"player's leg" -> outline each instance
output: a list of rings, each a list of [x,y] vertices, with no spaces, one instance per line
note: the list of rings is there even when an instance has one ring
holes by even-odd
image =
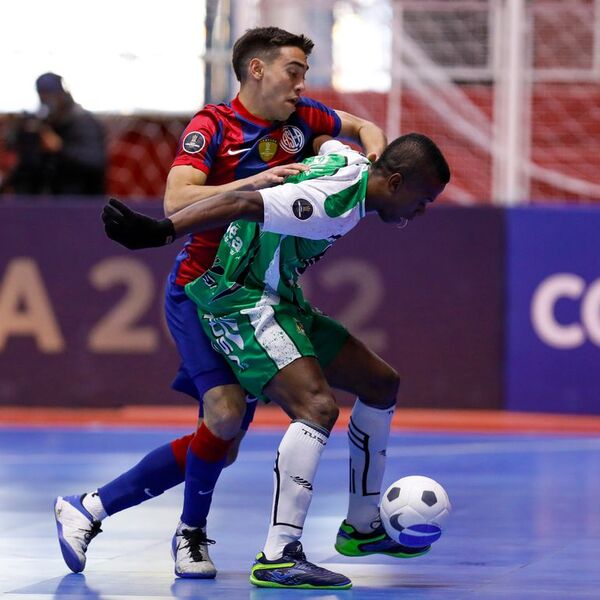
[[[258,587],[297,587],[317,589],[345,589],[351,586],[350,580],[343,575],[322,568],[306,560],[300,541],[306,516],[312,499],[315,474],[323,451],[339,411],[317,360],[312,357],[302,357],[287,365],[273,377],[264,389],[265,395],[282,407],[292,420],[278,447],[274,470],[274,492],[270,524],[264,551],[258,554],[249,580]]]
[[[244,393],[224,359],[212,349],[211,342],[202,329],[195,304],[185,295],[185,291],[170,280],[167,292],[166,311],[167,321],[182,360],[182,366],[176,388],[201,399],[204,419],[191,440],[185,458],[185,484],[183,509],[180,522],[173,539],[172,548],[175,561],[175,572],[178,576],[207,578],[216,576],[216,569],[208,554],[208,545],[212,542],[206,535],[206,521],[217,479],[225,465],[230,449],[235,443],[248,407]]]
[[[294,587],[343,589],[352,585],[346,577],[323,569],[306,561],[299,541],[312,494],[314,477],[320,457],[338,413],[335,401],[314,355],[314,351],[294,308],[283,303],[276,306],[263,303],[238,314],[215,317],[203,324],[217,347],[227,348],[226,355],[242,386],[255,395],[264,395],[278,403],[293,420],[279,445],[274,474],[275,490],[270,527],[264,552],[260,552],[252,569],[251,582],[261,587]],[[235,339],[235,346],[225,344],[229,339]]]
[[[351,415],[348,432],[350,460],[349,471],[349,500],[347,516],[339,529],[335,547],[340,553],[351,556],[362,556],[374,553],[382,553],[402,558],[418,557],[428,551],[430,547],[418,548],[409,548],[396,543],[386,534],[379,517],[379,507],[382,481],[384,475],[389,434],[400,381],[398,374],[393,368],[353,336],[349,336],[336,356],[324,370],[331,387],[347,391],[357,396]],[[327,332],[332,326],[320,318],[320,328]]]
[[[186,452],[194,434],[190,434],[156,448],[130,469],[98,489],[82,494],[56,498],[54,506],[59,542],[63,558],[72,571],[79,572],[84,569],[86,562],[86,554],[89,543],[101,530],[101,523],[106,517],[162,494],[166,490],[182,482],[184,478],[183,466]]]
[[[101,531],[100,524],[104,518],[158,496],[172,487],[184,481],[188,449],[196,433],[192,433],[172,441],[152,451],[130,469],[96,490],[72,496],[58,497],[55,501],[54,509],[61,552],[69,568],[76,573],[85,569],[87,545]],[[182,366],[173,383],[173,388],[199,399],[208,386],[215,389],[214,394],[219,396],[219,383],[231,384],[236,382],[229,369],[222,359],[212,351],[199,324],[195,306],[187,297],[181,287],[170,283],[167,288],[165,307],[169,327],[182,357]],[[226,464],[232,464],[244,433],[238,433],[230,444]],[[247,429],[254,413],[254,404],[248,404],[242,428]],[[188,365],[196,372],[196,382],[189,374]],[[233,421],[238,418],[238,409],[228,415]],[[214,359],[207,361],[202,360],[206,353]],[[220,414],[221,421],[227,421],[227,415]],[[201,391],[198,391],[198,381],[201,377]],[[200,430],[202,422],[201,417],[197,425]],[[202,404],[199,411],[202,416]]]
[[[209,556],[208,545],[214,542],[206,536],[206,525],[214,488],[222,470],[225,467],[232,448],[239,445],[241,438],[240,431],[246,411],[245,392],[237,385],[228,384],[208,390],[203,396],[204,420],[191,441],[186,457],[184,499],[180,522],[173,538],[172,548],[175,561],[175,574],[181,577],[210,578],[216,576],[216,569]]]

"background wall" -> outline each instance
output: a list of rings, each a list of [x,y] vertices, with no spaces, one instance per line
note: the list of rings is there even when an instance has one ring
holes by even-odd
[[[177,358],[162,319],[162,286],[177,250],[173,247],[132,253],[105,239],[99,216],[99,203],[35,203],[0,207],[4,233],[0,250],[0,404],[100,406],[140,403],[182,402],[184,398],[167,389],[177,366]],[[326,258],[309,270],[303,279],[309,297],[318,306],[341,321],[405,375],[403,396],[406,406],[498,408],[503,404],[502,364],[504,285],[504,218],[501,210],[441,207],[401,231],[371,218],[334,246]]]

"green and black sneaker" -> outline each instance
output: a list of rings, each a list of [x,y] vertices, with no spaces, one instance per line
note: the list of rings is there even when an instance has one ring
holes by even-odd
[[[282,558],[274,560],[267,560],[264,553],[260,552],[257,556],[250,575],[250,582],[257,587],[281,588],[338,590],[349,589],[352,585],[351,580],[343,575],[325,569],[307,561],[300,542],[296,541],[288,543],[284,548]]]
[[[383,554],[399,558],[411,558],[423,555],[430,551],[431,545],[418,548],[409,547],[402,545],[390,538],[382,524],[371,533],[364,534],[359,532],[351,525],[344,520],[341,525],[338,532],[335,545],[335,549],[342,555],[355,557],[373,554]]]

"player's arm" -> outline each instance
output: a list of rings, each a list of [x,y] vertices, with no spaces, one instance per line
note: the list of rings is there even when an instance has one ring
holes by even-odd
[[[114,198],[104,207],[102,215],[107,236],[130,249],[138,249],[165,245],[186,234],[208,230],[223,226],[239,219],[264,223],[264,231],[315,239],[323,239],[332,235],[342,235],[356,224],[343,216],[331,218],[324,207],[325,197],[312,197],[312,201],[301,201],[311,193],[300,184],[288,183],[283,185],[259,191],[229,191],[197,202],[159,221],[133,211]],[[355,181],[348,182],[347,187],[351,189],[363,175],[359,171]],[[308,209],[308,214],[301,212]],[[311,188],[316,184],[313,180]]]
[[[340,137],[349,138],[360,143],[364,150],[365,155],[371,160],[377,160],[387,145],[387,139],[382,129],[372,122],[343,111],[335,110],[341,121]]]
[[[253,191],[282,183],[287,176],[293,175],[307,169],[305,165],[298,163],[277,166],[247,178],[220,185],[206,185],[207,175],[201,170],[189,165],[177,165],[171,168],[167,180],[164,202],[164,211],[166,216],[170,216],[180,210],[197,202],[219,194],[237,191]]]
[[[102,212],[106,235],[111,239],[130,249],[138,249],[163,246],[188,233],[204,231],[224,226],[238,219],[244,219],[248,221],[262,221],[264,217],[264,203],[259,191],[238,191],[234,190],[215,195],[190,205],[162,220],[154,219],[132,210],[117,200],[111,199]]]

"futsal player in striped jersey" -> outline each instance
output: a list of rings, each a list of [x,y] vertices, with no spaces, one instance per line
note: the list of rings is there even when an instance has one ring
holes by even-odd
[[[61,552],[70,569],[77,573],[85,569],[87,545],[101,531],[100,524],[106,517],[162,494],[166,490],[185,481],[183,511],[173,539],[175,573],[181,577],[213,578],[217,572],[208,552],[206,524],[213,491],[222,468],[234,461],[241,440],[252,418],[256,402],[249,401],[225,360],[214,351],[198,320],[195,303],[184,293],[184,286],[204,274],[213,263],[224,229],[218,228],[192,235],[179,255],[168,278],[165,303],[167,321],[181,357],[181,366],[172,387],[200,400],[200,416],[196,431],[152,451],[130,470],[95,490],[82,494],[57,498],[54,506]],[[360,143],[369,157],[377,158],[387,142],[381,129],[370,122],[304,97],[305,78],[313,42],[302,35],[295,35],[274,27],[250,29],[234,44],[232,62],[240,87],[239,94],[229,103],[206,107],[193,117],[183,134],[168,178],[164,206],[167,215],[216,194],[236,190],[255,190],[281,183],[285,177],[299,173],[305,168],[299,161],[315,152],[314,141],[319,135],[344,136]]]

